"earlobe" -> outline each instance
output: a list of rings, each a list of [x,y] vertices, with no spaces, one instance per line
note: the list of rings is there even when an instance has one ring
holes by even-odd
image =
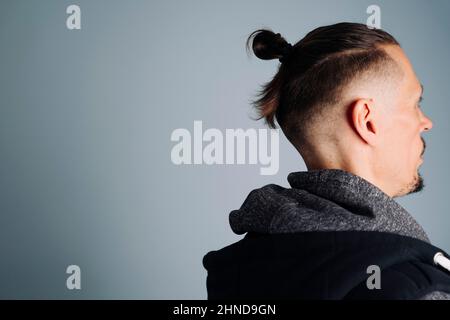
[[[373,144],[377,133],[377,129],[375,123],[373,115],[373,99],[357,99],[351,106],[351,122],[356,134],[364,141],[369,144]]]

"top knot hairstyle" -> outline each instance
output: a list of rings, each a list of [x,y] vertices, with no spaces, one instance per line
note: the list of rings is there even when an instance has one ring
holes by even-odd
[[[384,45],[399,45],[395,38],[385,31],[378,29],[370,29],[364,24],[346,22],[320,27],[308,33],[303,39],[292,45],[279,34],[267,29],[262,29],[252,32],[246,42],[247,50],[252,50],[255,56],[264,60],[278,59],[281,63],[277,72],[271,81],[264,84],[252,104],[258,111],[259,119],[264,118],[269,127],[276,128],[275,119],[287,137],[297,148],[301,146],[314,117],[320,113],[319,108],[339,103],[342,90],[355,76],[371,70],[379,71],[396,65],[395,61],[380,47]]]

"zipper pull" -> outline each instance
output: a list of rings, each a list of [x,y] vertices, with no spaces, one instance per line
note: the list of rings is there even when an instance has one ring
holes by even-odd
[[[441,266],[447,270],[450,271],[450,260],[444,256],[445,255],[441,252],[437,252],[434,256],[433,260],[436,265],[440,265]]]

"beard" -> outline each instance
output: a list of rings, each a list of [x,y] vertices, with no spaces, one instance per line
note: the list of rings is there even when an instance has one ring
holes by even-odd
[[[407,195],[419,192],[423,190],[425,186],[423,177],[421,175],[419,171],[419,169],[418,168],[416,174],[414,177],[413,181],[408,185],[400,190],[400,192],[393,198],[401,196],[406,195]],[[423,148],[420,156],[422,157],[424,155],[426,147],[426,143],[423,137],[421,137]]]
[[[421,176],[420,172],[417,172],[417,174],[416,178],[412,184],[411,183],[410,191],[406,194],[410,194],[419,192],[423,190],[425,186],[423,177]]]
[[[425,186],[423,177],[421,175],[419,171],[417,171],[417,173],[414,178],[412,182],[405,187],[396,195],[393,197],[399,197],[419,192],[423,190]]]

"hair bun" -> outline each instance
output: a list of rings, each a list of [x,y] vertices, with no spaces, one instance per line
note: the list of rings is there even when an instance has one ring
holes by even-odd
[[[253,42],[251,47],[255,56],[263,60],[270,60],[278,58],[280,62],[284,62],[290,54],[292,50],[292,45],[283,38],[280,33],[274,33],[273,31],[265,29],[261,29],[255,31],[251,33],[247,40],[247,51],[250,47],[250,42]]]
[[[282,55],[279,59],[280,63],[282,63],[286,61],[289,57],[292,51],[292,47],[294,47],[289,43],[288,42],[284,48],[282,48],[282,52],[281,55]]]

